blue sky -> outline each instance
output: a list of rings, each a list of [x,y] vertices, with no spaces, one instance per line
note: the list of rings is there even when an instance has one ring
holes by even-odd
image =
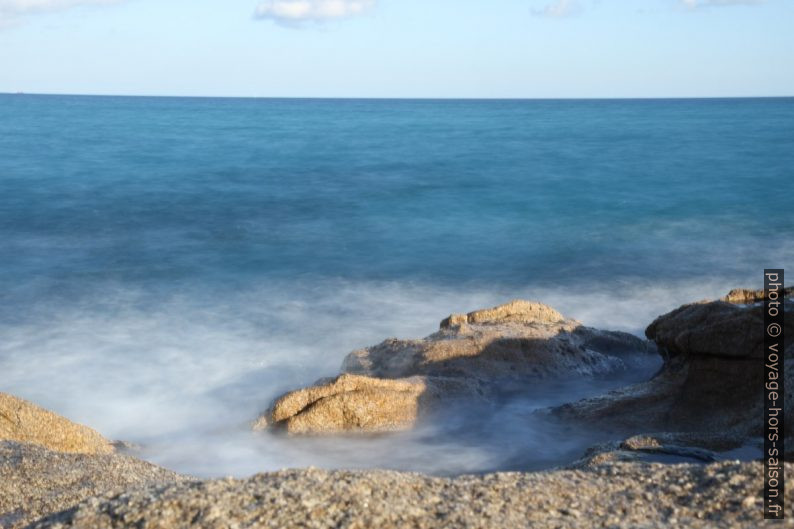
[[[794,0],[183,0],[0,0],[0,92],[237,96],[348,97],[653,97],[794,95]]]

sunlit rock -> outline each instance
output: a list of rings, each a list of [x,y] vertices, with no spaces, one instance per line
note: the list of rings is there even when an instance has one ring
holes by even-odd
[[[95,430],[73,422],[27,401],[4,393],[0,393],[0,441],[15,441],[35,444],[59,452],[91,454],[108,454],[114,451],[112,444]]]
[[[760,302],[764,300],[765,292],[764,290],[756,290],[739,288],[732,290],[720,300],[727,302],[737,304],[750,304]],[[782,296],[787,297],[794,295],[794,287],[788,287],[783,289]]]
[[[320,433],[339,433],[354,430],[377,432],[411,429],[421,411],[427,411],[444,398],[450,398],[456,395],[469,397],[478,392],[473,383],[458,379],[438,377],[414,377],[402,379],[381,379],[356,375],[345,374],[325,383],[289,393],[278,399],[270,410],[254,427],[260,429],[270,425],[278,426],[293,434]]]
[[[389,339],[375,346],[352,352],[345,359],[342,366],[343,375],[334,380],[324,380],[311,387],[291,392],[278,399],[254,427],[280,426],[290,433],[334,433],[352,431],[366,432],[409,429],[428,411],[435,410],[451,399],[489,400],[504,384],[529,383],[533,380],[601,376],[631,368],[636,357],[654,354],[654,348],[644,341],[629,334],[591,329],[543,304],[524,301],[514,301],[504,305],[463,315],[453,315],[443,320],[439,331],[421,340]]]

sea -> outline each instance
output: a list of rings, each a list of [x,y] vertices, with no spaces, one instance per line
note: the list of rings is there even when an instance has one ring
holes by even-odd
[[[537,420],[533,410],[604,390],[604,386],[571,379],[536,387],[532,395],[460,423],[442,418],[404,434],[294,439],[271,433],[250,433],[249,424],[280,394],[337,373],[346,353],[390,337],[419,338],[435,331],[441,318],[518,298],[544,302],[590,326],[641,335],[654,318],[687,302],[722,296],[734,287],[761,288],[764,268],[794,269],[794,98],[635,100],[449,100],[255,99],[73,96],[0,94],[0,391],[23,397],[134,446],[141,458],[196,476],[241,476],[288,467],[389,468],[441,474],[546,468],[579,456],[597,437]],[[646,379],[657,365],[629,378]]]

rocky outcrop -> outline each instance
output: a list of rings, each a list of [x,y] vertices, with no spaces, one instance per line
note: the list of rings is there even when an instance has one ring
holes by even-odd
[[[74,454],[63,451],[111,451],[110,444],[98,434],[23,401],[3,394],[0,432],[58,448],[58,453],[33,444],[0,441],[0,527],[11,528],[242,527],[484,527],[709,527],[762,528],[761,463],[713,462],[724,451],[759,433],[763,318],[755,296],[741,295],[749,303],[703,302],[687,305],[658,318],[646,331],[666,360],[662,371],[651,380],[605,395],[552,409],[549,413],[580,425],[600,425],[615,435],[626,429],[625,439],[601,443],[566,469],[534,473],[518,472],[444,478],[385,471],[352,472],[309,469],[262,474],[243,480],[193,480],[126,456]],[[408,429],[428,410],[444,411],[452,399],[487,401],[498,396],[504,384],[571,376],[592,377],[632,368],[634,359],[657,349],[630,335],[589,329],[539,303],[517,302],[443,320],[440,331],[422,340],[390,340],[347,356],[342,375],[290,393],[277,400],[259,424],[297,434]],[[794,489],[786,491],[787,518],[794,517]],[[699,464],[661,465],[655,461],[671,459]],[[794,390],[790,369],[786,370],[789,391]],[[785,356],[794,356],[794,344],[790,344]],[[790,317],[785,331],[794,333]]]
[[[266,414],[256,422],[255,428],[269,426],[285,428],[288,433],[335,433],[347,431],[380,431],[412,428],[419,418],[451,399],[490,400],[505,385],[513,382],[568,377],[594,377],[629,369],[637,359],[655,353],[655,349],[646,342],[626,333],[604,331],[588,328],[541,303],[514,301],[504,305],[463,315],[453,315],[443,320],[438,332],[419,340],[388,339],[380,344],[353,352],[346,357],[342,366],[343,375],[336,379],[319,381],[316,385],[289,393],[278,399]]]
[[[182,483],[161,488],[129,492],[114,497],[87,500],[71,510],[37,521],[30,529],[77,529],[145,527],[170,528],[184,527],[207,528],[229,527],[394,528],[585,528],[690,527],[757,528],[765,526],[762,517],[762,466],[758,463],[727,462],[710,465],[676,465],[613,463],[594,465],[591,470],[569,470],[534,473],[507,473],[457,477],[451,479],[384,471],[353,472],[310,469],[261,474],[242,481],[232,479]],[[792,517],[794,490],[786,489],[786,517]],[[786,472],[794,472],[794,465],[786,464]]]
[[[741,445],[748,437],[762,435],[763,355],[764,324],[763,307],[756,303],[754,297],[739,296],[733,291],[732,299],[751,299],[752,304],[737,304],[724,301],[702,302],[685,305],[656,319],[646,330],[647,337],[655,341],[665,359],[665,365],[659,374],[648,382],[624,388],[606,395],[561,406],[551,411],[557,416],[570,421],[590,423],[614,430],[634,433],[647,432],[666,432],[697,433],[722,439],[730,438],[733,446]],[[794,370],[794,343],[785,350],[787,361],[784,377],[791,381]],[[786,384],[786,398],[788,413],[794,408],[794,380]],[[794,336],[794,318],[788,317],[786,323],[787,336]],[[791,300],[785,300],[786,313],[794,310]],[[785,422],[790,436],[794,416]]]
[[[121,455],[91,455],[54,452],[36,445],[3,441],[0,445],[0,528],[15,529],[23,527],[42,516],[67,509],[88,498],[109,494],[115,494],[141,487],[156,485],[160,487],[187,479],[169,471],[130,457]]]
[[[720,300],[727,302],[737,304],[750,304],[764,301],[765,293],[763,289],[759,290],[745,289],[740,288],[732,290]],[[781,293],[781,297],[790,297],[794,296],[794,286],[784,288]]]
[[[95,454],[108,454],[114,451],[113,445],[99,433],[88,427],[80,425],[22,399],[0,392],[0,441],[15,441],[35,444],[56,451],[72,453]]]
[[[645,336],[655,341],[660,348],[672,356],[677,355],[716,357],[730,357],[736,359],[762,358],[763,354],[763,324],[764,320],[763,307],[759,306],[748,308],[722,301],[688,304],[658,318],[647,327]]]
[[[397,431],[411,428],[417,419],[420,409],[427,411],[444,399],[457,395],[471,396],[478,391],[473,382],[453,378],[433,377],[413,377],[401,379],[383,379],[346,374],[315,386],[289,393],[276,401],[269,412],[254,425],[254,429],[261,430],[272,424],[284,429],[290,434],[337,433],[357,430],[371,432]]]
[[[735,439],[730,435],[706,435],[694,433],[658,433],[635,435],[621,441],[613,440],[590,447],[585,453],[584,457],[566,466],[573,469],[592,468],[601,464],[617,462],[658,462],[662,459],[669,463],[712,463],[721,459],[719,453],[735,447]]]
[[[443,320],[440,325],[441,329],[458,326],[464,324],[496,324],[503,323],[546,324],[554,324],[567,320],[563,315],[554,309],[541,303],[518,300],[514,300],[505,304],[493,308],[474,311],[467,314],[454,314]]]
[[[463,377],[487,382],[517,377],[548,378],[567,376],[595,376],[617,371],[625,367],[624,356],[649,351],[646,343],[629,334],[596,330],[582,326],[581,322],[563,317],[559,312],[543,304],[523,301],[514,301],[504,305],[463,315],[453,315],[443,320],[439,332],[420,340],[387,340],[378,345],[355,351],[346,357],[342,366],[342,372],[385,378],[398,378],[418,375],[429,376]]]

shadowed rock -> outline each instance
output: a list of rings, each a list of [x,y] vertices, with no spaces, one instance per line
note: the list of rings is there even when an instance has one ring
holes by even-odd
[[[658,346],[673,356],[681,354],[692,356],[708,356],[742,358],[759,358],[763,357],[764,325],[763,308],[759,306],[747,308],[721,301],[685,305],[655,320],[646,330],[646,336],[656,342]]]
[[[656,342],[665,359],[665,365],[659,374],[650,381],[620,389],[605,395],[561,406],[552,410],[553,414],[566,420],[597,425],[626,432],[664,431],[682,433],[696,433],[732,440],[730,448],[741,445],[747,438],[762,435],[764,376],[764,327],[763,306],[756,304],[753,297],[753,304],[742,305],[719,301],[688,304],[658,318],[647,328],[646,335]],[[794,343],[785,350],[786,368],[782,375],[786,381],[786,435],[791,435],[794,419],[792,412],[794,384]],[[785,331],[790,336],[794,336],[794,318],[787,317]],[[785,300],[785,312],[790,313],[794,308],[792,300]],[[749,299],[732,293],[734,299]]]
[[[504,305],[463,315],[453,315],[442,321],[438,332],[419,340],[389,339],[375,346],[351,352],[342,364],[343,375],[336,379],[320,381],[312,387],[291,392],[276,400],[267,413],[255,423],[256,428],[270,426],[283,427],[290,433],[335,433],[347,431],[385,431],[411,428],[420,417],[451,399],[490,400],[505,384],[563,377],[594,377],[629,369],[637,357],[655,353],[655,349],[646,342],[628,334],[591,329],[543,304],[524,301],[514,301]]]
[[[346,357],[342,366],[343,372],[386,378],[398,378],[418,375],[463,377],[488,381],[513,377],[551,378],[566,376],[593,376],[617,371],[624,367],[621,353],[648,351],[648,345],[634,336],[624,333],[601,331],[584,327],[578,321],[565,318],[553,309],[539,303],[514,301],[505,305],[471,313],[465,318],[453,315],[442,321],[440,331],[420,340],[389,339],[375,346],[355,351]]]
[[[0,393],[0,440],[4,440],[31,443],[53,450],[62,452],[92,454],[108,454],[114,451],[112,444],[95,430],[73,422],[27,401],[4,393]]]
[[[711,463],[718,460],[717,452],[727,450],[734,447],[735,441],[732,437],[713,435],[659,433],[636,435],[632,436],[622,441],[612,441],[601,443],[590,448],[585,453],[584,457],[565,467],[575,469],[586,469],[607,463],[620,462],[653,462],[656,456],[669,457],[668,462],[673,463],[700,462]]]

